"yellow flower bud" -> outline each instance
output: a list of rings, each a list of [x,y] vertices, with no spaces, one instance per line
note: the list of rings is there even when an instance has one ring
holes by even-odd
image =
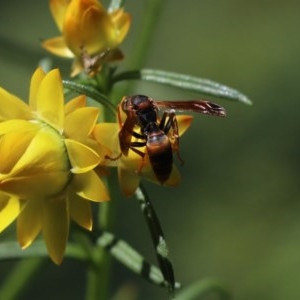
[[[95,64],[100,64],[99,69],[102,63],[121,59],[123,56],[118,47],[123,41],[127,34],[131,23],[131,16],[122,9],[118,9],[112,12],[107,12],[100,2],[96,0],[73,0],[69,1],[63,0],[50,0],[50,6],[53,17],[62,35],[43,42],[42,46],[52,53],[64,57],[75,58],[72,70],[72,75],[76,75],[85,68],[87,57],[99,56],[100,63],[96,60]]]

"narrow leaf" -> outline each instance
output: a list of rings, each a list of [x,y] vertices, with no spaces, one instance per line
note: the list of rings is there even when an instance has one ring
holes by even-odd
[[[79,94],[82,94],[87,96],[93,99],[99,103],[106,107],[111,111],[114,116],[117,110],[110,100],[106,96],[95,89],[95,88],[78,83],[70,81],[63,80],[63,83],[64,87]]]
[[[252,104],[251,100],[245,95],[237,90],[213,81],[188,75],[178,73],[159,70],[149,69],[143,69],[139,71],[127,71],[116,75],[113,80],[116,82],[124,80],[141,80],[163,84],[175,87],[200,93],[202,95],[210,96],[230,100],[241,102],[248,105]]]
[[[163,275],[165,280],[168,284],[168,289],[171,296],[173,297],[175,288],[175,279],[173,267],[172,263],[169,259],[168,254],[169,253],[165,239],[164,234],[157,215],[151,202],[145,190],[141,184],[135,193],[136,198],[140,204],[142,212],[143,213],[148,226],[156,253],[157,260],[161,271]]]
[[[165,281],[163,276],[160,270],[156,266],[152,265],[145,260],[141,254],[134,249],[126,242],[118,238],[112,234],[108,232],[103,232],[97,241],[97,245],[101,246],[113,256],[117,260],[124,265],[130,270],[135,273],[138,274],[150,282],[160,286],[168,287],[169,283]]]
[[[195,282],[181,290],[176,296],[176,300],[196,300],[200,299],[205,296],[213,293],[219,295],[219,299],[226,300],[232,299],[231,298],[230,293],[223,283],[216,279],[213,279],[209,278],[207,279],[202,279]]]

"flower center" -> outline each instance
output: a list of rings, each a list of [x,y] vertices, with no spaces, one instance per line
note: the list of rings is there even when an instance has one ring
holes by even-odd
[[[15,127],[13,131],[9,130],[1,136],[0,147],[0,153],[5,154],[0,157],[1,162],[0,177],[0,190],[5,193],[13,195],[23,199],[40,198],[46,198],[60,193],[64,191],[70,179],[71,174],[70,169],[70,165],[63,137],[54,128],[43,122],[35,120],[31,121],[23,121],[20,127]],[[8,151],[13,148],[15,151]]]

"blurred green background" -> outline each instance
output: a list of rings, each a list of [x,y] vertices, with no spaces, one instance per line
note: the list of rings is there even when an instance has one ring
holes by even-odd
[[[224,100],[214,100],[226,108],[228,115],[226,119],[211,118],[197,115],[191,128],[181,140],[181,154],[185,161],[184,167],[179,167],[182,174],[182,184],[175,189],[146,184],[162,222],[178,279],[184,286],[200,278],[214,277],[223,281],[232,292],[233,299],[250,300],[265,300],[300,299],[300,235],[299,158],[300,60],[300,1],[189,0],[185,1],[166,1],[159,19],[154,21],[157,27],[145,61],[145,67],[169,70],[211,79],[238,89],[248,95],[255,102],[252,107]],[[0,85],[26,100],[29,80],[39,60],[48,55],[40,46],[40,40],[59,35],[48,9],[48,1],[23,0],[0,1]],[[60,268],[49,262],[44,265],[43,270],[23,294],[22,299],[83,299],[85,278],[83,265],[66,259]],[[121,199],[119,204],[117,232],[154,262],[153,250],[149,235],[137,203],[131,199]],[[167,299],[166,291],[145,282],[116,262],[112,286],[115,291],[121,284],[128,283],[138,294],[138,300]],[[130,68],[129,62],[146,6],[144,1],[127,1],[126,8],[133,16],[132,29],[122,48],[126,56],[123,67]],[[143,83],[136,86],[135,92],[146,94],[158,99],[192,99],[198,95],[167,87]],[[67,79],[70,62],[54,58],[55,66],[61,66]],[[4,279],[12,264],[0,262],[0,283]],[[204,299],[218,299],[210,296]]]

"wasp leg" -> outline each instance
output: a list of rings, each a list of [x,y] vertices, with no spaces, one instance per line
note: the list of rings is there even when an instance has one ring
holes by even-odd
[[[172,109],[171,111],[165,112],[164,113],[160,122],[159,127],[160,129],[164,131],[166,135],[169,133],[170,129],[172,129],[172,133],[171,136],[173,140],[172,143],[172,149],[173,149],[182,165],[184,162],[180,155],[179,150],[179,133],[178,124],[175,113]]]
[[[145,153],[139,150],[134,148],[135,147],[144,147],[146,144],[146,142],[132,142],[129,148],[134,152],[139,155],[144,159]],[[120,154],[115,157],[112,157],[108,155],[105,155],[105,159],[110,159],[108,160],[114,161],[118,160],[122,155],[122,151]],[[143,136],[135,132],[134,131],[132,135],[138,138],[140,138]]]
[[[121,153],[115,157],[110,157],[112,156],[106,155],[103,157],[106,159],[110,159],[108,160],[114,161],[118,160],[122,155],[122,153]]]
[[[141,134],[134,131],[132,132],[132,136],[133,136],[140,139],[144,139],[145,141],[145,136]],[[143,146],[144,146],[147,144],[145,143]],[[141,146],[136,146],[139,147],[143,147]]]
[[[117,117],[120,128],[122,128],[123,125],[121,117],[121,107],[119,103],[117,111]]]
[[[137,171],[138,175],[139,173],[140,175],[143,168],[145,165],[145,157],[146,153],[135,148],[138,147],[142,147],[146,146],[146,142],[132,142],[130,146],[130,149],[134,152],[140,156],[141,156],[142,160],[142,162],[140,166]]]

